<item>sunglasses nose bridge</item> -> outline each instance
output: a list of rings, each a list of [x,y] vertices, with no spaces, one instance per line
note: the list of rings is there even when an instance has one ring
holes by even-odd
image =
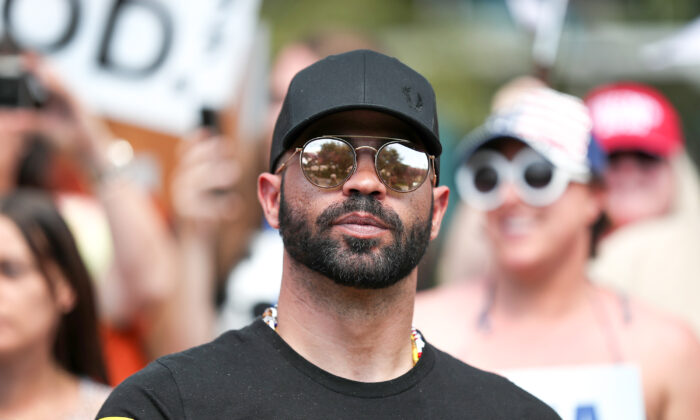
[[[367,172],[378,176],[376,165],[376,149],[368,146],[362,146],[355,149],[355,167],[354,172],[355,174],[362,171],[369,171]],[[358,153],[363,150],[367,150],[374,153]]]
[[[355,169],[356,173],[359,169],[361,160],[365,160],[362,157],[363,153],[359,153],[365,151],[369,152],[364,155],[367,155],[366,159],[372,159],[367,161],[372,167],[372,169],[379,178],[379,173],[376,166],[377,162],[377,155],[380,149],[366,145],[362,146],[354,147]]]
[[[498,196],[498,204],[495,208],[507,207],[515,205],[521,202],[521,197],[515,178],[515,171],[512,165],[512,162],[508,161],[501,165],[495,165],[494,169],[498,174],[499,181],[496,187],[496,193]]]
[[[369,146],[361,146],[356,148],[355,165],[354,171],[345,182],[342,187],[344,193],[348,195],[359,192],[360,194],[377,196],[377,198],[383,197],[386,193],[386,187],[380,179],[376,169],[375,161],[376,149]],[[370,154],[366,153],[357,153],[358,150],[371,149],[374,153]]]
[[[502,184],[500,193],[502,201],[502,205],[511,205],[519,203],[521,200],[521,196],[515,183],[512,179],[508,179]]]
[[[371,151],[373,156],[376,156],[377,152],[378,154],[378,149],[371,146],[363,145],[365,146],[359,146],[354,148],[356,156],[357,159],[358,152],[365,150]]]

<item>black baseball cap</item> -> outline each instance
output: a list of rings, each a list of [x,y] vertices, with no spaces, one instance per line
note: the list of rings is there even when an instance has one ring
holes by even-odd
[[[291,147],[298,136],[308,125],[325,116],[338,112],[361,109],[373,110],[389,114],[406,122],[417,131],[428,153],[436,156],[436,173],[439,177],[439,156],[442,150],[439,135],[435,96],[432,86],[424,77],[395,58],[369,50],[356,50],[341,54],[329,56],[298,72],[291,82],[274,129],[270,157],[270,172],[274,172],[279,157]]]

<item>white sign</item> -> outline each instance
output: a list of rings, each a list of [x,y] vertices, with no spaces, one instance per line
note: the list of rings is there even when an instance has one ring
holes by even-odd
[[[236,97],[246,69],[258,22],[259,0],[0,0],[0,30],[7,30],[23,46],[38,50],[46,55],[70,88],[85,103],[106,116],[178,135],[190,130],[199,123],[199,111],[202,106],[217,108],[230,104]]]
[[[642,388],[639,369],[635,366],[621,364],[619,365],[593,365],[510,370],[498,372],[513,382],[549,405],[565,420],[645,420]]]

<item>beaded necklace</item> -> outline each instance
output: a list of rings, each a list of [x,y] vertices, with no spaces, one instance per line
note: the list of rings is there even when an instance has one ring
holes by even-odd
[[[421,357],[425,346],[425,343],[420,332],[415,327],[411,327],[411,336],[413,365],[415,366]],[[270,328],[276,331],[278,323],[277,318],[277,305],[269,307],[263,312],[262,319]]]

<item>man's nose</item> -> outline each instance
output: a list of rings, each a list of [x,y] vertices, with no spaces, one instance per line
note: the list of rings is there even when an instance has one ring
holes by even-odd
[[[386,194],[386,187],[377,176],[374,164],[374,153],[369,150],[359,150],[357,153],[357,167],[355,171],[343,186],[343,193],[346,195],[356,194],[371,195],[378,199],[384,198]]]

